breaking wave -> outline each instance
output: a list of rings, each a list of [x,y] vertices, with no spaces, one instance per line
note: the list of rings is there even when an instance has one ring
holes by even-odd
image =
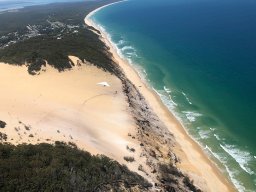
[[[197,112],[191,111],[183,111],[183,112],[188,120],[191,122],[195,122],[198,116],[199,117],[203,115]]]
[[[249,152],[240,150],[241,149],[236,148],[232,145],[221,145],[220,143],[221,148],[227,153],[238,163],[241,168],[249,174],[251,175],[255,173],[248,167],[248,163],[252,160],[252,157]]]
[[[183,91],[182,93],[183,95],[186,99],[189,104],[192,105],[192,103],[188,97]]]

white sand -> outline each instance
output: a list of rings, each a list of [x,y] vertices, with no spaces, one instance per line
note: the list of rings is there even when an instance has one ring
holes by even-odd
[[[71,70],[60,73],[47,64],[46,71],[34,76],[29,75],[25,66],[19,67],[6,64],[0,63],[0,86],[1,90],[0,99],[0,119],[7,123],[6,128],[0,130],[8,135],[8,141],[14,144],[27,143],[38,143],[45,142],[52,143],[56,140],[76,143],[78,147],[95,154],[104,154],[122,163],[128,163],[122,158],[125,156],[132,156],[139,160],[140,149],[139,145],[135,140],[128,136],[129,133],[133,134],[135,125],[133,119],[128,111],[128,107],[125,96],[122,91],[122,85],[120,80],[116,77],[96,67],[89,65],[76,66]],[[131,164],[127,164],[131,170],[136,171],[140,162],[138,161]],[[136,149],[135,153],[129,152],[126,148],[127,145]],[[100,82],[107,82],[112,86],[101,86],[97,84]],[[25,129],[25,125],[31,127],[29,131]],[[69,57],[76,63],[76,57]],[[28,137],[31,133],[34,137]]]

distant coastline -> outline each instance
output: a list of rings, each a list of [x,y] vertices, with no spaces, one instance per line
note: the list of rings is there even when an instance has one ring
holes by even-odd
[[[189,172],[191,168],[188,169],[187,164],[191,164],[188,166],[194,166],[194,168],[203,171],[202,164],[198,163],[200,161],[209,166],[213,172],[214,177],[206,177],[206,191],[214,191],[218,190],[223,191],[236,191],[232,183],[223,175],[219,169],[203,150],[199,143],[198,143],[190,136],[186,130],[173,114],[172,114],[163,103],[155,91],[150,88],[145,81],[141,79],[137,71],[124,59],[120,57],[114,45],[109,38],[105,31],[104,31],[95,23],[90,18],[94,14],[102,9],[110,6],[124,1],[120,1],[118,2],[112,3],[98,8],[88,14],[85,19],[85,23],[101,32],[101,36],[104,42],[109,46],[111,51],[113,55],[113,59],[119,64],[124,71],[127,76],[135,85],[142,84],[144,89],[140,88],[141,92],[149,102],[156,102],[159,104],[153,104],[160,106],[161,110],[157,110],[157,108],[154,108],[156,113],[160,116],[163,115],[164,110],[165,119],[160,117],[160,119],[168,121],[169,127],[171,127],[170,122],[176,124],[175,126],[176,128],[174,132],[170,131],[178,138],[182,135],[183,139],[178,139],[177,138],[178,142],[185,154],[181,155],[182,159],[181,161],[186,161],[185,166],[180,166],[181,171]],[[193,155],[191,155],[191,151],[198,153],[203,156],[195,161]],[[212,181],[213,179],[218,182],[222,184],[219,186],[215,186],[216,183]],[[187,144],[186,142],[190,143],[193,147],[186,148]],[[188,141],[184,142],[183,140],[184,139]],[[212,186],[207,189],[210,185]]]
[[[87,15],[86,15],[85,19],[85,23],[90,26],[91,24],[94,28],[92,21],[90,19],[90,17],[96,13],[96,12],[100,11],[100,10],[115,4],[121,3],[126,1],[128,0],[117,0],[117,2],[110,3],[102,6],[92,11]]]
[[[4,13],[5,12],[14,12],[27,7],[43,5],[51,4],[56,3],[65,3],[69,2],[67,0],[63,0],[55,2],[54,0],[53,1],[49,0],[44,2],[43,1],[39,2],[35,2],[31,1],[32,2],[27,1],[19,3],[20,2],[16,2],[12,3],[14,2],[5,3],[8,1],[3,1],[2,3],[0,0],[0,14]],[[83,0],[81,0],[76,0],[73,2],[79,2]]]

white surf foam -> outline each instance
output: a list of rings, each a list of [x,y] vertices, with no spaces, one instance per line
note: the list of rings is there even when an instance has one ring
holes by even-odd
[[[237,148],[233,145],[221,145],[220,143],[221,148],[233,158],[239,165],[244,171],[251,175],[255,174],[254,173],[248,166],[248,164],[252,159],[252,158],[249,152],[245,151],[243,151]]]
[[[167,93],[171,93],[171,90],[165,86],[164,85],[164,89]]]
[[[192,105],[192,103],[188,97],[183,91],[182,93],[183,95],[186,99],[189,104]]]
[[[182,111],[185,115],[187,119],[191,122],[195,122],[198,116],[199,117],[203,115],[197,112],[189,111]]]
[[[135,51],[135,48],[131,46],[125,46],[121,48],[122,51],[131,50]]]
[[[235,186],[238,191],[240,192],[244,192],[246,191],[245,187],[241,185],[239,181],[236,179],[235,180],[236,175],[237,177],[238,171],[231,171],[228,166],[224,164],[224,166],[232,182]]]
[[[121,50],[122,49],[119,49],[117,44],[113,42],[111,35],[108,33],[107,32],[105,28],[101,25],[94,21],[94,22],[96,25],[100,30],[100,31],[104,31],[102,32],[104,33],[111,44],[117,52],[118,55],[123,59],[127,59],[123,54]]]
[[[214,137],[219,141],[221,141],[221,138],[216,134],[214,134]]]
[[[210,133],[212,133],[208,130],[199,130],[198,134],[199,134],[202,139],[206,139],[210,138]]]
[[[122,39],[120,40],[119,40],[117,44],[118,46],[121,45],[125,44],[127,42]]]
[[[236,175],[237,176],[239,172],[237,170],[233,170],[233,172],[227,165],[227,157],[226,159],[225,155],[223,155],[213,152],[206,144],[205,150],[211,154],[209,155],[212,155],[225,167],[226,171],[229,176],[229,177],[234,185],[235,185],[236,189],[240,192],[244,192],[245,191],[245,187],[241,185],[241,183],[236,179]]]
[[[128,60],[130,60],[130,64],[135,68],[139,76],[143,81],[144,82],[150,82],[149,78],[148,80],[147,78],[147,74],[146,70],[142,67],[138,65],[135,65],[131,59]]]
[[[169,110],[173,112],[173,111],[177,105],[177,103],[176,103],[172,100],[171,96],[165,94],[165,90],[157,90],[153,88],[154,91],[156,92],[163,102],[167,107]]]
[[[221,156],[218,154],[214,152],[206,145],[205,149],[209,152],[210,152],[211,156],[212,155],[218,160],[223,163],[225,163],[227,161],[225,157]]]
[[[134,58],[132,57],[137,57],[138,59],[138,56],[136,52],[126,52],[125,55],[127,55],[129,57]]]
[[[136,49],[133,47],[129,45],[124,46],[121,48],[117,47],[123,44],[128,43],[126,41],[122,39],[120,40],[116,43],[112,40],[112,36],[108,33],[107,32],[105,28],[102,25],[98,24],[95,22],[97,26],[100,30],[101,31],[103,31],[109,41],[114,48],[117,52],[118,55],[123,59],[128,61],[130,65],[131,64],[134,65],[132,58],[135,57],[139,58],[139,57],[136,52]],[[138,73],[140,73],[142,71],[139,69]],[[143,75],[142,74],[143,78],[145,77],[144,73]],[[124,52],[128,50],[131,50],[128,52]]]
[[[222,164],[225,168],[226,172],[237,190],[240,192],[247,192],[244,186],[240,182],[237,178],[237,177],[239,173],[238,171],[229,167],[228,162],[228,158],[226,155],[213,152],[206,144],[205,150]],[[165,90],[159,91],[158,89],[158,91],[154,89],[155,92],[157,93],[168,108],[175,116],[180,122],[183,122],[183,119],[178,112],[175,111],[177,104],[172,101],[170,97],[169,99],[166,95]],[[202,116],[202,114],[195,112],[189,111],[185,111],[185,114],[186,116],[191,122],[196,121],[196,118]],[[211,130],[205,131],[201,131],[200,133],[200,127],[198,132],[201,138],[208,138],[211,132],[217,130],[214,128],[208,128]],[[216,133],[215,136],[216,137],[220,140],[221,140],[219,136]],[[196,142],[200,145],[201,145],[197,140]]]

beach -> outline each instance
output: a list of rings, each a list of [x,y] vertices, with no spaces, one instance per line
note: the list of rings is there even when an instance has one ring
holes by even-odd
[[[116,3],[110,3],[90,12],[85,19],[85,24],[94,28],[87,28],[96,33],[109,49],[104,50],[112,54],[110,60],[113,67],[112,73],[108,72],[109,68],[103,68],[102,61],[93,64],[85,60],[81,61],[74,53],[67,58],[72,68],[65,68],[61,72],[46,63],[38,72],[30,73],[28,64],[11,65],[6,63],[0,63],[0,85],[2,94],[0,94],[1,107],[0,112],[0,120],[7,124],[0,132],[8,137],[0,142],[7,142],[16,145],[27,143],[28,144],[49,143],[53,144],[57,141],[63,141],[67,143],[74,144],[80,149],[87,151],[94,155],[105,155],[127,166],[130,170],[139,174],[145,178],[154,186],[151,190],[161,190],[170,185],[173,189],[192,190],[185,181],[191,185],[190,180],[203,191],[236,191],[233,185],[222,173],[197,142],[191,137],[183,126],[169,110],[161,100],[156,91],[139,75],[138,71],[130,65],[128,61],[119,55],[117,49],[105,31],[94,23],[90,18],[93,14],[105,7]],[[76,44],[72,36],[69,42]],[[62,38],[56,37],[58,42]],[[170,183],[164,181],[170,179]],[[73,30],[72,34],[78,33]]]
[[[86,24],[95,28],[101,32],[101,36],[103,41],[110,47],[110,51],[113,55],[114,60],[122,69],[129,80],[136,86],[139,91],[145,98],[154,112],[156,113],[159,118],[167,127],[170,132],[174,135],[176,142],[175,149],[175,153],[178,157],[180,159],[180,163],[178,165],[181,171],[189,175],[197,186],[204,191],[235,191],[234,186],[222,174],[215,164],[211,161],[207,155],[201,148],[188,134],[184,128],[181,124],[170,112],[167,108],[162,102],[157,94],[148,86],[146,82],[142,80],[135,69],[125,60],[119,56],[116,49],[108,38],[106,33],[96,25],[90,20],[90,16],[106,6],[97,9],[90,13],[85,19]]]

